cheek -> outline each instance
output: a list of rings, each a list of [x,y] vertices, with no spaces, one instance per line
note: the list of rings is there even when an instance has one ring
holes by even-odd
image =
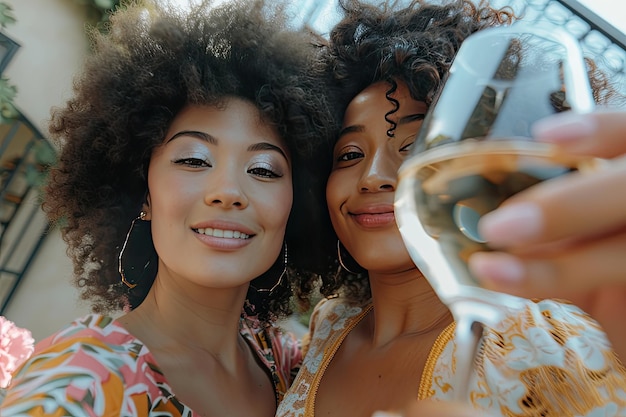
[[[183,175],[178,175],[170,170],[163,169],[162,164],[154,164],[150,166],[148,173],[148,186],[150,201],[149,211],[153,221],[154,239],[158,240],[163,236],[167,236],[173,232],[169,229],[180,222],[180,220],[186,218],[192,205],[198,198],[202,198],[201,182],[193,181]]]
[[[291,185],[288,187],[282,187],[274,192],[265,193],[260,196],[263,202],[259,207],[259,211],[266,219],[269,225],[277,229],[282,233],[285,229],[293,203],[293,192]]]
[[[180,209],[191,201],[202,197],[202,190],[200,185],[175,175],[161,176],[149,176],[148,181],[148,186],[151,204],[150,210],[154,215],[165,214],[175,212]]]
[[[332,224],[335,231],[341,239],[343,234],[343,216],[341,211],[343,204],[347,199],[347,189],[346,185],[350,182],[341,175],[337,174],[337,172],[332,172],[327,183],[326,194],[327,205]]]
[[[331,173],[327,182],[326,191],[326,201],[328,210],[331,216],[335,216],[335,211],[339,209],[338,197],[339,191],[338,187],[340,184],[337,180],[337,176]]]

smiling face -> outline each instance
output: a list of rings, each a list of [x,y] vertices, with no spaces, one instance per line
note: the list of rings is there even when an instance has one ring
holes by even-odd
[[[173,120],[164,142],[152,155],[148,172],[148,210],[152,225],[153,240],[159,257],[159,275],[185,279],[207,287],[223,288],[245,284],[269,269],[280,253],[293,198],[290,158],[287,149],[274,129],[261,121],[258,110],[249,102],[232,97],[224,108],[194,106],[186,107]]]
[[[414,267],[396,225],[393,208],[394,198],[397,182],[397,171],[403,160],[407,156],[427,110],[426,104],[412,99],[405,83],[398,82],[398,87],[391,97],[399,102],[399,110],[386,117],[397,124],[391,138],[386,134],[392,125],[384,116],[395,108],[385,95],[392,86],[386,82],[378,82],[367,87],[350,102],[345,114],[341,133],[333,152],[333,169],[328,181],[326,195],[333,227],[342,243],[359,264],[370,271],[397,272]]]

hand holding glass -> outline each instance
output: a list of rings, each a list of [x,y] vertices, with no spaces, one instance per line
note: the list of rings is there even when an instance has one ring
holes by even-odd
[[[534,142],[530,132],[531,125],[539,119],[560,111],[590,112],[594,106],[586,68],[578,42],[568,34],[556,28],[547,29],[517,26],[485,29],[467,38],[457,53],[444,88],[431,107],[414,144],[411,156],[401,165],[395,204],[397,221],[404,241],[413,260],[441,299],[450,309],[456,321],[456,367],[455,400],[466,400],[475,355],[479,346],[483,325],[495,327],[509,311],[524,308],[522,299],[481,288],[468,270],[467,259],[473,252],[491,250],[478,231],[477,224],[481,216],[495,209],[507,198],[537,183],[576,170],[592,169],[595,160],[565,154],[550,145]]]

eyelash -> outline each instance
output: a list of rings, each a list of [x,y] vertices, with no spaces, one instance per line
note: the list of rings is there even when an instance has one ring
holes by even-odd
[[[183,158],[175,160],[174,163],[177,164],[183,165],[195,168],[206,167],[211,167],[211,164],[207,161],[204,160],[200,158],[195,158],[192,157],[188,158]]]
[[[345,162],[353,160],[363,156],[364,155],[360,152],[352,150],[340,154],[337,158],[337,162]]]
[[[253,167],[255,168],[250,168],[247,172],[254,175],[264,178],[279,178],[283,176],[275,172],[270,169],[263,167]]]
[[[340,163],[343,162],[348,162],[363,157],[363,153],[359,151],[350,150],[342,153],[336,158],[336,162]],[[399,150],[400,153],[409,153],[414,142],[412,142],[403,146]]]
[[[198,158],[184,158],[173,161],[175,164],[184,165],[193,168],[213,167],[210,163],[202,159]],[[263,167],[254,167],[247,170],[248,173],[262,178],[279,178],[283,176],[269,168]]]
[[[415,142],[412,142],[408,144],[401,147],[399,151],[402,153],[410,152],[411,149],[414,143]]]

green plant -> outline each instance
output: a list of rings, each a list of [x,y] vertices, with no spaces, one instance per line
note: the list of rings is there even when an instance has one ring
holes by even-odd
[[[0,76],[0,124],[7,123],[17,115],[17,112],[13,104],[15,96],[17,92],[17,88],[10,83],[9,79],[5,76]],[[0,2],[0,29],[3,29],[7,26],[16,22],[12,8],[7,4],[3,2]]]
[[[57,156],[56,151],[48,141],[44,140],[40,140],[31,148],[30,153],[32,156],[32,161],[26,166],[25,177],[28,184],[35,187],[39,187],[46,182],[49,168],[56,163]]]
[[[13,103],[15,96],[17,92],[17,88],[9,82],[8,78],[3,75],[0,79],[0,124],[8,123],[17,116],[17,111]]]
[[[16,21],[15,17],[13,16],[12,9],[9,5],[3,2],[0,2],[0,27],[4,29],[7,25],[15,23]]]
[[[106,30],[106,24],[109,18],[110,12],[116,9],[120,4],[121,0],[75,0],[78,4],[84,5],[87,9],[87,15],[89,20],[101,30]]]

